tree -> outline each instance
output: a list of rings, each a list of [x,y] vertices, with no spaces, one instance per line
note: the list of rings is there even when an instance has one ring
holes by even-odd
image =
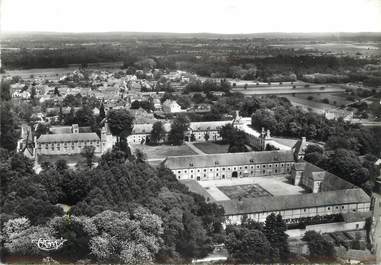
[[[53,94],[59,96],[60,96],[60,92],[58,87],[55,87],[54,90]]]
[[[150,142],[154,144],[156,144],[158,143],[165,138],[166,132],[163,125],[164,124],[160,121],[158,121],[153,124],[152,130],[150,134]]]
[[[63,171],[67,169],[68,169],[68,167],[67,163],[65,159],[60,159],[55,162],[55,167],[57,171]]]
[[[38,137],[36,138],[38,139],[41,135],[45,134],[49,134],[50,133],[50,129],[49,124],[39,123],[37,126],[36,130],[35,128],[34,136]]]
[[[103,120],[106,116],[104,107],[103,102],[100,107],[100,111],[99,114],[100,120]]]
[[[303,237],[302,240],[306,241],[308,245],[309,251],[309,257],[310,257],[312,261],[327,261],[335,259],[335,252],[334,245],[330,242],[324,239],[324,237],[320,234],[315,231],[307,231]]]
[[[280,214],[276,215],[273,213],[266,217],[265,225],[263,230],[266,237],[269,241],[273,249],[277,249],[280,258],[282,262],[287,262],[290,253],[289,249],[288,240],[288,236],[286,233],[287,227]]]
[[[210,137],[209,133],[205,133],[204,137],[205,141],[208,141]]]
[[[89,168],[91,168],[93,163],[94,155],[95,151],[95,147],[93,146],[86,146],[82,149],[81,154],[86,160],[86,163]]]
[[[126,142],[127,138],[131,133],[133,128],[133,124],[134,118],[132,114],[126,110],[122,109],[117,109],[119,110],[111,110],[108,114],[107,120],[109,125],[110,130],[113,135],[117,137],[118,142],[123,141],[121,142]]]
[[[2,79],[1,82],[0,86],[1,94],[1,101],[9,101],[11,98],[10,87],[10,83],[4,79]]]
[[[231,258],[234,262],[243,263],[264,263],[270,261],[271,250],[271,246],[267,238],[261,231],[257,230],[249,230],[245,228],[237,228],[229,233],[225,242],[225,245],[229,253]]]
[[[132,102],[131,105],[131,109],[139,109],[140,107],[141,106],[139,101],[137,100],[136,100]]]
[[[16,149],[17,145],[17,139],[18,137],[16,127],[17,129],[17,118],[12,108],[10,101],[9,102],[5,101],[4,101],[2,102],[1,103],[1,128],[0,146],[10,151],[12,151]]]
[[[78,124],[80,126],[89,126],[93,128],[95,127],[95,123],[96,124],[94,115],[91,109],[86,105],[85,105],[75,113],[75,116],[74,123]]]
[[[184,116],[179,116],[181,117],[176,118],[171,125],[171,129],[169,133],[168,140],[171,144],[177,145],[181,145],[183,143],[185,134],[189,126],[189,120],[188,118]]]

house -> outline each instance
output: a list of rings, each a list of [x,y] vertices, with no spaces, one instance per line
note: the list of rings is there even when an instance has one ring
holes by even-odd
[[[167,99],[162,105],[162,108],[164,112],[169,113],[173,113],[182,112],[181,106],[175,101]]]
[[[345,121],[350,121],[353,119],[353,115],[354,115],[353,111],[349,111],[342,109],[333,109],[329,110],[326,110],[325,113],[325,118],[329,120],[336,120],[340,118],[341,118]]]

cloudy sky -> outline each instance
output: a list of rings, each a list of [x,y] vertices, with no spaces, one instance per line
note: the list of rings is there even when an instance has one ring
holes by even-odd
[[[2,4],[1,13],[1,30],[6,31],[45,31],[68,32],[96,32],[119,31],[159,32],[199,32],[232,33],[283,32],[381,32],[381,0],[1,0]]]

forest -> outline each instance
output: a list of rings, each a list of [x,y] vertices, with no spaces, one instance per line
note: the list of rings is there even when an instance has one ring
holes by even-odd
[[[64,237],[70,241],[63,248],[53,254],[53,258],[75,261],[79,259],[91,259],[99,261],[120,262],[131,262],[131,259],[142,261],[179,262],[189,261],[193,258],[203,257],[211,251],[213,244],[223,242],[222,225],[224,212],[222,208],[205,202],[204,198],[188,191],[186,187],[177,181],[171,171],[165,168],[154,169],[134,156],[130,156],[126,163],[122,151],[116,149],[103,155],[97,168],[77,171],[69,170],[64,161],[58,161],[55,165],[45,164],[42,172],[38,175],[34,173],[32,163],[20,154],[14,154],[1,148],[1,170],[1,223],[7,234],[1,238],[2,256],[24,256],[29,248],[35,250],[32,256],[41,257],[46,255],[25,239],[48,234],[56,238]],[[65,213],[60,205],[67,205],[71,209]]]

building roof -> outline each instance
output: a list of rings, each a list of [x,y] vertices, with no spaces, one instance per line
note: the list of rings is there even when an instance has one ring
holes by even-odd
[[[299,162],[294,164],[294,168],[299,171],[303,171],[304,177],[309,177],[316,181],[321,181],[321,191],[326,191],[339,190],[356,188],[358,187],[345,180],[311,163],[307,162]]]
[[[191,122],[189,128],[190,129],[193,131],[203,131],[214,130],[218,130],[222,127],[228,124],[230,124],[233,122],[230,120],[228,121],[217,121],[199,122]]]
[[[150,134],[152,130],[153,124],[151,123],[144,123],[140,124],[134,124],[134,126],[131,134]],[[163,123],[164,130],[167,132],[169,132],[171,128],[171,124],[169,123]]]
[[[370,203],[370,198],[362,189],[358,188],[356,189],[340,190],[315,193],[282,196],[270,197],[260,197],[247,199],[222,201],[217,202],[218,204],[223,206],[225,210],[225,215],[231,215],[246,214],[262,212],[268,212],[286,210],[305,208],[320,207],[342,204],[361,203]]]
[[[95,141],[100,140],[100,139],[96,133],[65,133],[63,134],[49,134],[41,135],[37,140],[38,143],[63,142],[86,141]]]
[[[294,160],[292,151],[264,151],[260,152],[231,153],[219,154],[199,155],[177,156],[170,156],[166,158],[165,164],[168,168],[173,169],[179,169],[195,167],[195,168],[200,167],[231,166],[241,165],[258,164],[269,163],[282,162],[293,162]]]
[[[54,126],[49,129],[52,134],[68,134],[72,133],[72,126]],[[88,127],[76,127],[79,128],[79,133],[88,133],[92,132],[91,127],[87,126]]]
[[[190,191],[197,194],[202,195],[205,199],[209,198],[210,201],[213,202],[215,201],[211,195],[206,191],[204,187],[202,187],[197,181],[190,179],[186,179],[188,180],[180,180],[180,182],[186,186],[189,190]]]

